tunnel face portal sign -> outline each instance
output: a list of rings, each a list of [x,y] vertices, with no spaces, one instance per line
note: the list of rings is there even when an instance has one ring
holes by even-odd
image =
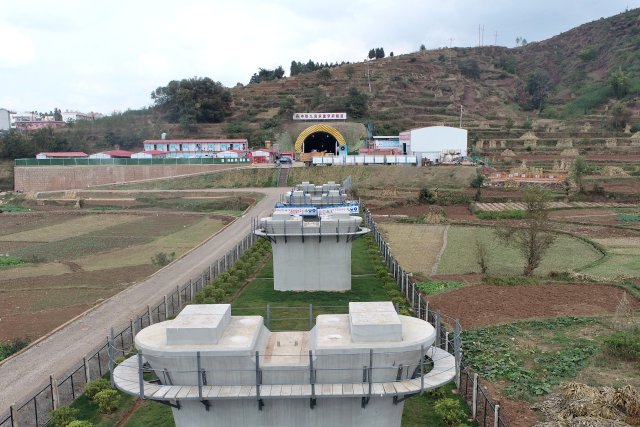
[[[341,112],[339,113],[293,113],[293,120],[317,120],[321,121],[330,120],[347,120],[347,112]]]

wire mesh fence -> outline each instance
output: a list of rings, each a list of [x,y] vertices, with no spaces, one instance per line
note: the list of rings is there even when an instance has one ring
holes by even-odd
[[[149,325],[175,317],[186,302],[190,302],[197,293],[209,282],[232,267],[247,250],[251,248],[258,238],[254,233],[256,222],[254,218],[249,232],[230,250],[223,256],[214,262],[189,281],[177,286],[173,292],[165,296],[156,304],[147,306],[146,310],[128,322],[113,327],[110,336],[105,338],[105,343],[91,352],[69,372],[62,376],[61,380],[51,377],[46,385],[25,402],[18,405],[12,405],[7,413],[0,417],[0,427],[31,426],[41,427],[47,424],[50,419],[52,410],[70,404],[83,393],[86,384],[93,379],[99,378],[109,372],[109,340],[112,340],[115,351],[113,357],[124,357],[134,346],[134,338],[136,333]]]
[[[199,158],[151,158],[147,159],[127,158],[107,158],[103,159],[77,158],[62,158],[40,159],[29,158],[15,159],[15,166],[21,167],[30,166],[89,166],[112,165],[132,166],[161,165],[192,165],[215,164],[248,164],[252,161],[247,158],[218,158],[203,157]]]
[[[411,275],[403,269],[398,261],[392,254],[389,246],[378,229],[373,217],[368,210],[364,208],[364,218],[366,226],[371,230],[374,239],[389,272],[394,278],[400,290],[403,294],[411,310],[417,317],[428,321],[436,327],[436,337],[435,346],[447,350],[452,346],[460,346],[460,341],[455,339],[460,337],[461,327],[458,321],[431,309],[428,301],[424,298],[411,279]],[[456,352],[457,362],[460,367],[457,385],[470,408],[473,418],[482,426],[507,427],[507,423],[500,414],[500,408],[489,395],[488,391],[480,386],[477,374],[474,375],[477,381],[473,382],[474,374],[470,369],[464,367],[462,356],[462,349]],[[472,378],[471,388],[469,388],[469,378]]]

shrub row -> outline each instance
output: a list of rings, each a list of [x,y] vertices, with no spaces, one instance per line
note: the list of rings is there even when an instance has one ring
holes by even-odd
[[[213,281],[203,287],[203,289],[194,296],[194,303],[201,304],[217,304],[227,300],[238,290],[243,286],[247,279],[255,270],[260,262],[264,260],[265,256],[270,253],[271,249],[268,241],[261,239],[251,248],[245,252],[232,268],[216,277]]]

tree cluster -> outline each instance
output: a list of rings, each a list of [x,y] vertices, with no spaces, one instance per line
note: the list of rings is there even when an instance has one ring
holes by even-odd
[[[368,96],[364,93],[352,86],[349,90],[346,102],[346,109],[352,118],[362,118],[366,116],[368,112]]]
[[[285,72],[282,66],[278,66],[278,67],[272,70],[261,68],[259,69],[258,73],[254,73],[249,82],[251,84],[259,83],[263,81],[270,81],[280,79],[284,77]]]
[[[537,69],[527,76],[526,91],[530,98],[530,106],[534,109],[542,110],[546,99],[552,87],[552,81],[547,71],[542,69]]]
[[[84,150],[84,144],[73,144],[66,136],[54,133],[52,129],[40,129],[29,133],[24,133],[16,130],[12,130],[3,135],[0,139],[0,158],[8,159],[25,158],[33,158],[37,153],[44,152],[69,151],[79,151]]]
[[[458,61],[458,67],[461,74],[472,79],[476,79],[480,78],[480,68],[478,62],[474,59],[465,59]]]
[[[193,78],[171,81],[166,87],[159,87],[151,93],[151,97],[154,101],[156,108],[164,113],[168,121],[181,124],[186,127],[199,123],[215,123],[222,122],[231,112],[231,105],[232,101],[230,92],[220,83],[208,78],[193,77]]]
[[[368,57],[370,59],[380,59],[385,57],[385,53],[383,48],[381,47],[379,48],[374,48],[369,50]]]
[[[295,60],[291,62],[290,71],[290,76],[292,76],[300,74],[313,72],[318,70],[332,68],[343,65],[348,64],[350,62],[333,63],[329,63],[325,62],[324,64],[319,62],[317,63],[310,59],[307,63],[303,63]]]

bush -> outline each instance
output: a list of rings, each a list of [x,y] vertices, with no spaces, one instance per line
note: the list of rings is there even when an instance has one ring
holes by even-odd
[[[640,361],[640,327],[636,327],[625,331],[620,331],[605,339],[605,345],[608,352],[612,355],[619,358],[632,361],[636,360]]]
[[[79,414],[79,410],[74,408],[66,407],[63,406],[51,412],[51,419],[47,425],[50,427],[65,427],[72,422],[76,420]]]
[[[105,414],[112,413],[117,409],[119,400],[119,396],[117,391],[113,389],[107,389],[99,392],[93,397],[93,402],[97,404],[99,409],[99,412]]]
[[[484,175],[476,175],[470,184],[472,188],[481,188],[483,185],[486,178]]]
[[[172,262],[175,258],[175,252],[170,253],[172,254],[167,254],[163,252],[158,252],[160,253],[156,253],[153,257],[151,257],[152,264],[156,266],[163,267],[167,265]]]
[[[465,412],[458,400],[451,398],[445,398],[436,402],[434,406],[434,411],[436,415],[440,417],[446,426],[456,426],[466,421],[467,417]]]
[[[422,188],[419,193],[419,198],[418,196],[419,203],[424,204],[435,204],[436,202],[436,198],[433,192],[431,191],[427,188]]]
[[[110,382],[106,379],[103,378],[99,378],[88,383],[85,388],[85,394],[92,402],[96,394],[104,390],[108,389],[112,389]]]

